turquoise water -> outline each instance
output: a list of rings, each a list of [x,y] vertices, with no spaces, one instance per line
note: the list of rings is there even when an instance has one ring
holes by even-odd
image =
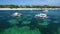
[[[0,10],[0,34],[60,34],[60,10],[50,10],[46,13],[48,17],[48,18],[43,21],[44,20],[39,20],[34,18],[35,15],[38,14],[43,13],[42,10]],[[16,18],[11,16],[14,12],[15,14],[15,12],[20,12],[18,13],[24,14],[20,17]]]

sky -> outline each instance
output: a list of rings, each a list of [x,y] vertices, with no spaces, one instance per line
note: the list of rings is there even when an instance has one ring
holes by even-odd
[[[60,6],[60,0],[0,0],[0,5],[45,5],[56,6]]]

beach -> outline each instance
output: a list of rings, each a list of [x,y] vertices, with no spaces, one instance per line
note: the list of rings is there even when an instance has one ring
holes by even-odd
[[[0,10],[60,10],[60,8],[0,8]]]

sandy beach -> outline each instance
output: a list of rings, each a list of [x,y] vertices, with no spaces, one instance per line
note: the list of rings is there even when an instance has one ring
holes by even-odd
[[[0,8],[0,10],[60,10],[60,8]]]

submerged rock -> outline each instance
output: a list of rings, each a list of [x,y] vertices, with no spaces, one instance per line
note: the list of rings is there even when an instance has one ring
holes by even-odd
[[[14,26],[16,27],[12,27],[5,30],[2,34],[41,34],[41,32],[39,32],[39,30],[37,28],[33,30],[29,30],[31,29],[27,26],[21,27]]]
[[[32,22],[30,21],[23,21],[22,24],[30,24]]]
[[[14,19],[12,19],[8,21],[11,25],[15,25],[19,23],[18,20]]]
[[[39,22],[38,25],[45,27],[47,27],[49,23],[48,20],[44,20],[40,21],[37,22]]]

